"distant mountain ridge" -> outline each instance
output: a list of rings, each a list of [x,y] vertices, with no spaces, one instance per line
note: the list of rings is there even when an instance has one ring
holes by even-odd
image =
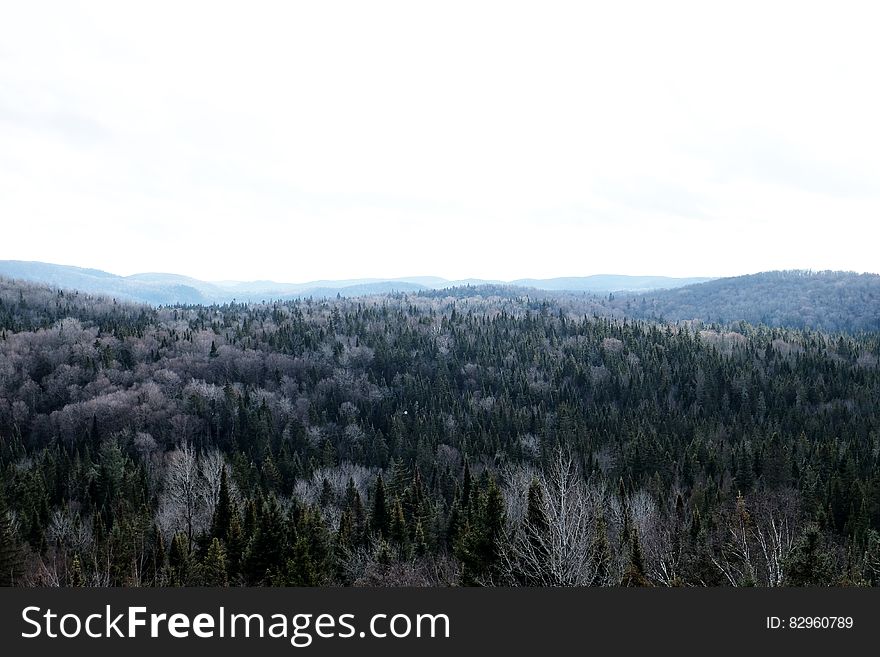
[[[297,284],[268,281],[239,282],[235,281],[209,282],[175,274],[153,273],[119,276],[99,270],[34,262],[0,261],[0,277],[125,301],[158,305],[227,303],[232,301],[251,302],[305,298],[361,297],[394,293],[416,293],[441,298],[497,297],[566,300],[589,305],[590,314],[668,322],[696,320],[706,323],[729,324],[744,321],[750,324],[854,333],[880,331],[880,275],[849,272],[776,271],[719,279],[695,279],[605,275],[548,279],[521,279],[510,282],[471,279],[452,281],[437,277],[325,280]],[[666,288],[645,289],[664,284]]]
[[[774,271],[714,280],[697,285],[620,297],[607,301],[606,305],[634,318],[666,321],[696,320],[724,324],[740,321],[777,327],[806,328],[843,332],[880,331],[880,274],[831,271],[795,271]]]
[[[478,279],[451,280],[430,276],[418,276],[386,279],[376,278],[337,280],[320,280],[302,283],[286,283],[271,281],[226,281],[210,282],[172,273],[143,273],[121,276],[95,269],[39,262],[7,260],[0,262],[0,276],[131,301],[155,305],[224,303],[234,301],[255,301],[303,297],[358,296],[396,292],[414,292],[470,285],[510,285],[548,291],[569,291],[601,294],[624,291],[633,292],[682,286],[712,280],[708,278],[676,278],[652,276],[597,275],[593,276],[543,279],[521,279],[510,282]]]
[[[683,287],[713,280],[712,278],[703,277],[678,278],[658,276],[601,275],[595,275],[584,277],[566,277],[546,279],[519,279],[511,282],[512,285],[551,291],[563,290],[568,291],[583,291],[597,293],[620,292],[635,292]]]

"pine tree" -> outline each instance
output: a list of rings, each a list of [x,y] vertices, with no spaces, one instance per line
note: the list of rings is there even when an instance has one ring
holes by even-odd
[[[461,508],[467,513],[469,512],[471,499],[471,495],[473,484],[468,460],[465,458],[464,466],[463,479],[461,497]]]
[[[257,528],[248,546],[244,567],[245,573],[251,584],[270,583],[266,580],[281,566],[285,563],[284,555],[287,544],[285,525],[278,502],[274,496],[270,495],[263,503]]]
[[[541,576],[548,568],[550,555],[548,550],[549,530],[549,523],[546,515],[544,491],[539,479],[533,479],[528,490],[525,523],[526,540],[528,544],[527,549],[530,556],[528,571],[525,575],[525,584],[533,586],[541,585]]]
[[[456,552],[463,565],[462,582],[469,585],[494,583],[499,579],[504,539],[505,509],[500,489],[494,479],[490,477],[484,494],[479,496],[478,511],[473,520],[466,520],[460,531],[456,547]]]
[[[361,496],[356,487],[353,479],[349,477],[349,483],[345,495],[345,505],[344,510],[350,512],[352,523],[352,533],[351,538],[353,546],[360,546],[366,543],[369,530],[367,515]]]
[[[377,563],[386,566],[391,563],[392,555],[391,549],[387,541],[382,538],[378,543],[375,552],[375,559]]]
[[[285,584],[289,586],[317,586],[319,577],[313,557],[311,553],[308,538],[302,534],[298,534],[292,548],[292,556],[286,561],[286,579]]]
[[[225,551],[217,538],[214,537],[202,563],[202,583],[206,586],[222,587],[226,586],[228,582]]]
[[[402,459],[398,458],[394,458],[389,467],[387,487],[387,493],[393,496],[403,496],[404,493],[411,478],[409,472]]]
[[[321,507],[326,509],[335,503],[335,492],[329,481],[325,476],[322,481],[322,489],[319,498],[319,503]]]
[[[804,530],[796,542],[786,563],[785,574],[785,584],[789,586],[828,586],[834,583],[835,577],[835,566],[833,557],[826,547],[821,533],[816,523],[811,523]]]
[[[270,453],[267,453],[263,463],[262,470],[265,483],[267,490],[275,492],[281,490],[281,487],[283,479],[282,475],[276,464],[274,459]]]
[[[233,504],[229,489],[226,467],[221,467],[220,485],[218,495],[217,502],[212,519],[211,532],[211,536],[226,541],[233,512]]]
[[[449,512],[445,535],[447,544],[454,548],[458,543],[461,537],[461,534],[464,523],[463,515],[461,511],[460,501],[456,500],[453,504]]]
[[[596,569],[592,585],[604,586],[609,581],[612,558],[611,547],[607,532],[607,523],[603,514],[599,513],[596,523],[595,534],[593,545],[594,558],[596,565]]]
[[[334,541],[334,555],[337,566],[337,574],[343,576],[343,565],[345,561],[350,555],[355,545],[354,532],[355,534],[353,515],[350,509],[346,509],[342,512]]]
[[[31,516],[29,526],[27,539],[30,546],[33,551],[41,555],[45,554],[48,547],[41,520],[36,510]]]
[[[332,442],[327,438],[325,438],[322,443],[321,454],[321,465],[325,468],[332,468],[338,465],[338,453]]]
[[[287,562],[286,584],[294,586],[319,586],[324,584],[331,570],[330,553],[331,544],[326,526],[317,506],[303,509],[296,525],[296,537],[292,549],[293,555]]]
[[[172,581],[172,586],[185,586],[189,583],[190,571],[190,549],[186,534],[182,532],[177,532],[172,540],[169,558],[169,565],[171,569]]]
[[[486,500],[483,522],[485,526],[487,550],[487,569],[493,576],[497,574],[496,570],[500,563],[505,538],[504,529],[506,516],[504,500],[500,488],[494,479],[490,479]]]
[[[408,547],[409,539],[407,523],[400,498],[396,498],[391,520],[390,533],[390,537],[393,542],[402,549],[405,553]]]
[[[244,520],[242,528],[244,536],[252,537],[256,531],[259,517],[259,513],[255,500],[251,499],[245,506]]]
[[[419,557],[423,557],[428,554],[429,548],[427,543],[423,526],[420,518],[417,522],[414,534],[413,545],[413,553]]]
[[[235,581],[237,576],[240,572],[242,559],[246,546],[246,540],[243,535],[238,511],[234,510],[230,520],[229,528],[227,532],[225,540],[226,552],[227,574],[230,581]]]
[[[645,573],[644,562],[640,539],[637,531],[634,526],[631,530],[630,550],[628,567],[623,579],[622,585],[630,587],[639,587],[650,586],[650,583]]]
[[[69,579],[71,587],[81,587],[85,585],[85,581],[83,573],[82,566],[79,555],[75,554],[70,568]]]
[[[387,537],[390,529],[390,515],[389,515],[384,481],[380,473],[377,477],[373,503],[373,510],[371,520],[372,529],[381,537]]]

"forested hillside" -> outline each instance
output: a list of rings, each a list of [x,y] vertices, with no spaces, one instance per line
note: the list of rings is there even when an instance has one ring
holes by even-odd
[[[266,304],[152,308],[0,281],[0,583],[23,585],[654,585],[880,585],[880,334],[835,334],[740,325],[723,329],[694,322],[670,325],[596,316],[597,299],[573,295],[541,300],[507,288]],[[843,286],[842,299],[864,299],[869,292]],[[853,300],[853,324],[867,321]]]
[[[685,287],[646,293],[635,297],[618,296],[609,305],[637,318],[672,321],[697,319],[709,322],[726,323],[740,321],[775,326],[851,332],[880,330],[880,275],[836,272],[778,271],[721,279]]]
[[[0,277],[115,298],[124,301],[157,305],[225,303],[232,302],[259,302],[300,298],[351,297],[479,285],[507,285],[551,291],[574,291],[605,294],[622,290],[638,291],[676,287],[709,280],[705,278],[677,278],[654,276],[597,275],[580,277],[545,279],[524,279],[508,283],[475,279],[455,281],[433,276],[418,276],[386,279],[378,278],[338,280],[320,280],[302,283],[283,283],[271,281],[230,281],[208,282],[181,275],[165,273],[145,273],[122,276],[99,270],[32,261],[0,260]]]

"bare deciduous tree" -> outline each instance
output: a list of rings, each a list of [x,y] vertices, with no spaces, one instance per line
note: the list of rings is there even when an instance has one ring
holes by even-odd
[[[176,449],[169,453],[159,521],[169,533],[181,528],[185,531],[190,545],[196,531],[205,527],[210,517],[208,513],[208,485],[202,472],[199,456],[189,442],[184,442]]]
[[[793,547],[796,533],[797,507],[786,495],[780,495],[763,501],[754,514],[747,509],[745,499],[740,494],[736,501],[735,509],[728,522],[728,538],[721,546],[718,554],[712,556],[712,560],[731,586],[752,585],[781,586],[785,578],[785,563]]]
[[[528,515],[524,514],[504,555],[505,564],[510,575],[516,579],[524,579],[531,584],[545,586],[587,586],[599,584],[602,570],[599,542],[597,536],[598,520],[604,506],[605,492],[604,487],[588,486],[570,453],[559,452],[548,469],[539,475],[538,479],[544,491],[541,507],[545,521],[539,527]]]

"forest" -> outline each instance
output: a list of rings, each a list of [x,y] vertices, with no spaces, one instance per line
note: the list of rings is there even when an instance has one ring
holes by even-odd
[[[259,303],[153,307],[0,279],[0,585],[38,586],[880,586],[880,336],[870,310],[832,327],[769,317],[676,317],[659,300],[638,319],[624,313],[628,300],[487,286],[360,297]],[[785,286],[761,292],[787,305]],[[842,286],[841,298],[861,299],[862,291]]]
[[[696,285],[612,298],[606,304],[632,317],[662,321],[675,321],[691,319],[725,323],[741,321],[772,326],[852,332],[865,331],[880,331],[880,275],[876,274],[830,271],[819,272],[794,270],[765,272],[757,274],[719,279]]]

